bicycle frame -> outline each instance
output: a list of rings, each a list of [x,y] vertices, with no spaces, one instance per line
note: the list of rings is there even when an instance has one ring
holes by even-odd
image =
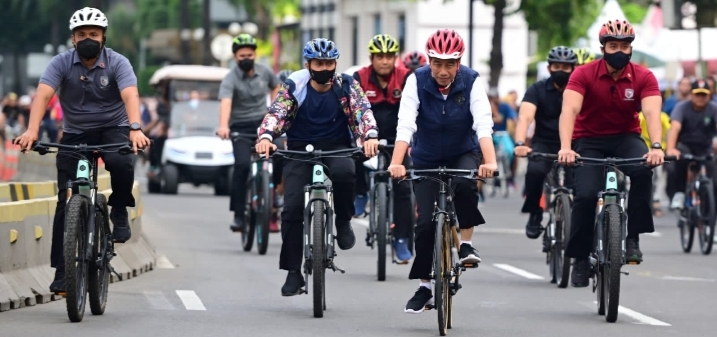
[[[77,153],[81,154],[83,158],[78,160],[78,162],[75,180],[68,180],[67,185],[67,202],[73,194],[78,194],[88,199],[90,206],[88,209],[88,219],[86,233],[86,239],[89,247],[84,251],[85,259],[89,260],[93,257],[91,255],[94,250],[94,240],[96,227],[96,197],[98,186],[97,180],[98,176],[97,168],[98,164],[98,156],[94,154],[89,155],[87,150],[80,149]],[[104,268],[104,261],[102,261],[100,266]],[[86,145],[82,143],[81,147]],[[109,217],[109,214],[104,215]]]
[[[625,243],[627,232],[626,214],[624,211],[625,197],[625,193],[618,188],[618,182],[617,169],[611,165],[606,165],[604,174],[605,188],[598,193],[598,203],[596,212],[597,218],[595,225],[597,229],[596,232],[597,245],[596,249],[597,255],[597,261],[601,264],[606,263],[605,251],[603,243],[605,234],[604,231],[604,208],[608,205],[615,204],[619,207],[621,216],[621,235],[622,259],[621,264],[625,263],[625,256],[626,247]]]
[[[314,201],[320,201],[324,203],[326,211],[325,234],[326,256],[322,257],[329,261],[329,267],[335,270],[338,269],[333,264],[334,248],[333,217],[334,213],[333,208],[333,193],[332,186],[326,185],[327,177],[321,164],[313,164],[312,184],[304,186],[305,199],[304,222],[304,256],[306,260],[317,258],[322,258],[313,256],[309,244],[312,232],[311,223],[312,205]],[[305,283],[308,288],[308,273],[305,273]],[[304,269],[309,268],[310,263],[304,263]]]
[[[374,197],[375,193],[375,187],[377,182],[382,182],[386,183],[387,189],[388,208],[387,211],[387,221],[390,225],[394,223],[394,216],[393,212],[394,206],[392,182],[390,178],[390,174],[387,170],[386,157],[388,154],[381,149],[378,156],[378,169],[369,173],[369,183],[370,188],[369,195]],[[374,219],[375,214],[371,214],[369,220],[370,230],[373,235],[378,231]],[[371,236],[371,246],[373,246],[373,236]],[[391,228],[389,228],[389,233],[391,232]]]
[[[549,217],[548,228],[548,236],[550,240],[551,246],[558,244],[556,240],[555,211],[556,200],[563,194],[567,194],[571,201],[573,197],[572,190],[564,186],[565,180],[565,169],[562,165],[556,164],[546,178],[546,182],[545,184],[549,194],[547,199],[548,201]],[[566,241],[567,237],[562,239]]]

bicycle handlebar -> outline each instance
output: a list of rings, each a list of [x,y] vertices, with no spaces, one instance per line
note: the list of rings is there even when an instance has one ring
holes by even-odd
[[[557,160],[559,155],[555,154],[547,153],[535,152],[529,152],[526,157],[530,159],[542,159]]]
[[[615,166],[616,165],[621,165],[638,164],[645,163],[648,159],[644,157],[630,158],[617,158],[613,157],[603,158],[579,157],[575,157],[575,163],[590,163],[611,165]]]
[[[114,143],[110,144],[94,145],[81,144],[79,145],[72,145],[38,141],[34,142],[31,150],[39,153],[42,155],[52,152],[48,149],[53,148],[78,152],[115,152],[110,150],[116,149],[119,154],[125,155],[134,153],[131,142]],[[138,148],[138,152],[143,152],[144,148]],[[22,149],[21,152],[25,153],[27,149]],[[155,141],[150,140],[150,146]],[[12,139],[12,143],[14,143],[16,139]]]
[[[687,153],[683,153],[685,154],[680,154],[679,158],[675,156],[669,156],[676,158],[672,160],[682,160],[691,161],[704,162],[712,160],[715,157],[711,154],[706,156],[695,156],[691,154]],[[667,157],[664,159],[667,160]]]
[[[410,176],[409,180],[413,180],[421,178],[420,174],[428,174],[449,175],[460,178],[475,179],[483,179],[477,177],[478,173],[478,169],[457,169],[440,168],[436,169],[410,169],[406,170],[407,176]],[[499,177],[499,172],[494,170],[493,177]]]

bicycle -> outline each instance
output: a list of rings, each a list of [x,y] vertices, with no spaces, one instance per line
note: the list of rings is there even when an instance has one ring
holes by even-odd
[[[678,221],[678,226],[680,229],[682,249],[686,253],[691,252],[696,227],[698,231],[701,251],[704,255],[710,255],[714,239],[715,220],[716,216],[715,211],[715,201],[713,180],[707,176],[706,172],[705,163],[713,159],[713,155],[703,156],[696,156],[686,153],[680,155],[679,160],[685,160],[690,162],[688,165],[688,182],[685,194],[685,201],[684,208],[680,213]]]
[[[128,142],[102,145],[69,145],[46,142],[36,142],[32,149],[42,155],[61,152],[79,159],[77,166],[76,179],[67,181],[67,200],[65,214],[64,248],[65,278],[65,293],[58,293],[66,298],[66,306],[69,319],[73,322],[81,322],[84,317],[87,297],[89,293],[90,308],[93,315],[102,315],[106,309],[108,289],[110,281],[110,273],[114,273],[121,282],[122,277],[109,263],[116,254],[109,221],[107,200],[103,193],[98,193],[98,161],[102,153],[117,152],[123,155],[133,154],[132,146]],[[50,148],[57,148],[59,151],[51,151]]]
[[[459,281],[460,274],[468,268],[476,268],[480,265],[476,263],[463,263],[457,262],[457,253],[460,243],[456,227],[457,221],[453,205],[454,194],[449,185],[453,177],[484,181],[484,179],[477,177],[479,170],[450,169],[443,167],[436,169],[406,169],[406,177],[400,181],[407,181],[429,179],[440,184],[437,200],[434,206],[433,218],[436,225],[434,249],[433,268],[431,276],[435,283],[434,289],[434,303],[426,306],[426,310],[437,309],[440,336],[446,336],[446,329],[452,329],[452,298],[462,286]],[[494,177],[499,175],[498,171],[494,171]],[[448,176],[448,182],[441,178]],[[433,175],[437,174],[440,178],[427,175]]]
[[[325,173],[329,169],[319,160],[329,157],[350,157],[356,159],[365,158],[360,148],[352,148],[328,151],[317,150],[311,145],[306,145],[306,151],[278,150],[274,152],[272,156],[280,156],[288,160],[297,160],[313,164],[312,177],[312,182],[304,187],[305,197],[304,224],[304,264],[303,268],[305,285],[302,293],[309,294],[309,274],[313,278],[313,305],[314,317],[321,318],[326,307],[325,270],[329,269],[343,273],[346,271],[338,267],[334,262],[335,253],[334,242],[334,223],[333,188],[326,182],[331,178]],[[300,157],[310,157],[310,159],[293,158],[293,154]]]
[[[502,141],[495,144],[498,169],[496,170],[499,174],[497,183],[499,185],[492,184],[490,197],[495,197],[499,189],[503,198],[508,198],[510,193],[510,189],[508,186],[508,179],[510,179],[511,173],[511,164],[502,142]],[[510,137],[509,133],[505,131],[495,131],[492,137]]]
[[[607,322],[614,323],[617,319],[619,305],[621,274],[629,275],[628,271],[621,271],[622,266],[626,264],[635,265],[640,263],[635,261],[626,261],[627,214],[625,208],[626,201],[625,184],[619,179],[617,166],[645,164],[647,159],[642,157],[638,158],[591,158],[582,156],[574,158],[576,165],[594,164],[604,166],[604,189],[598,192],[598,198],[594,228],[593,245],[594,249],[589,256],[589,261],[592,269],[593,291],[597,296],[598,315],[605,315]],[[668,155],[665,160],[670,160]]]
[[[273,170],[273,162],[271,157],[267,158],[259,156],[255,152],[255,148],[251,147],[252,156],[251,161],[251,172],[247,179],[245,221],[246,226],[244,231],[242,231],[242,246],[244,251],[248,252],[252,250],[254,239],[254,234],[256,233],[257,250],[260,255],[265,255],[268,249],[270,226],[271,219],[273,214],[274,186],[272,178]],[[230,137],[233,143],[244,139],[251,141],[256,141],[257,134],[245,134],[237,132],[231,132]]]
[[[569,282],[570,272],[570,258],[564,256],[566,244],[570,236],[571,224],[572,190],[564,186],[565,180],[565,168],[561,165],[556,163],[546,177],[545,190],[545,195],[546,205],[549,211],[549,220],[545,229],[544,238],[546,245],[546,264],[548,264],[551,277],[551,283],[556,283],[559,288],[566,288]],[[527,157],[532,160],[557,160],[558,155],[545,153],[531,152]]]
[[[390,172],[386,170],[390,161],[390,154],[388,150],[393,149],[394,145],[389,145],[386,140],[380,140],[379,151],[376,169],[369,173],[371,187],[369,193],[371,197],[369,216],[369,224],[365,240],[367,245],[373,249],[375,242],[378,248],[377,273],[377,277],[378,281],[385,281],[386,275],[386,246],[390,244],[391,250],[392,262],[398,264],[407,264],[408,262],[400,262],[396,260],[396,255],[393,243],[395,239],[393,234],[394,222],[394,208],[393,187],[390,180]],[[407,239],[412,242],[412,236]]]

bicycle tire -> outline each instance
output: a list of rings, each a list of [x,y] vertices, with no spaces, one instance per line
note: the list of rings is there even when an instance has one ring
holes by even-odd
[[[242,231],[242,245],[244,252],[250,252],[253,246],[256,220],[257,215],[256,212],[253,199],[256,194],[255,179],[254,177],[249,177],[246,186],[248,186],[246,193],[246,206],[244,218],[245,225],[244,227],[244,231]]]
[[[440,336],[445,336],[447,327],[447,313],[444,306],[444,293],[446,280],[443,275],[447,272],[444,268],[444,246],[445,240],[444,236],[445,232],[443,227],[445,226],[445,214],[438,214],[436,221],[436,225],[433,262],[434,276],[435,283],[434,288],[434,305],[438,313],[438,323]]]
[[[690,215],[690,211],[691,210],[688,209],[680,211],[680,218],[678,218],[678,226],[680,229],[680,239],[682,248],[684,253],[690,253],[691,251],[694,240],[695,227]]]
[[[384,181],[376,184],[375,194],[376,200],[376,238],[378,255],[377,260],[377,277],[378,281],[385,281],[386,277],[386,251],[388,235],[387,210],[387,185]]]
[[[325,205],[323,201],[317,200],[312,202],[313,206],[312,235],[311,249],[312,269],[313,291],[313,303],[314,317],[319,318],[323,317],[324,305],[324,294],[325,290],[324,285],[326,267],[325,262],[326,255],[325,212]]]
[[[716,218],[715,209],[715,198],[712,180],[706,179],[701,182],[699,192],[700,206],[706,205],[706,209],[700,208],[699,217],[701,221],[705,220],[708,221],[700,226],[699,237],[701,252],[705,255],[709,255],[711,252],[714,240],[715,216]]]
[[[605,266],[607,282],[607,310],[605,318],[607,322],[613,323],[617,320],[620,296],[620,287],[621,275],[620,270],[623,264],[624,255],[622,248],[622,225],[620,209],[617,205],[607,205],[605,209],[606,231],[608,241],[606,247],[608,247],[607,256],[608,262]]]
[[[556,283],[559,288],[564,288],[568,287],[571,268],[570,259],[569,257],[565,256],[565,248],[571,232],[571,202],[569,196],[566,194],[561,194],[558,199],[556,205],[556,216],[558,213],[560,217],[560,221],[556,221],[557,227],[556,235],[558,236],[556,241],[560,243],[559,245],[555,245],[553,253],[553,259],[560,261],[559,266],[556,264]],[[557,205],[560,205],[559,209]]]
[[[595,283],[595,290],[597,298],[597,309],[599,315],[605,315],[606,301],[605,288],[605,281],[603,265],[597,263],[593,268],[595,275],[594,281]],[[597,251],[598,247],[598,237],[597,233],[598,229],[598,225],[603,226],[603,224],[598,224],[596,220],[595,223],[593,237],[593,242],[594,252],[598,252]],[[594,253],[596,259],[599,254]]]
[[[455,243],[454,244],[453,228],[444,226],[444,231],[443,235],[444,239],[444,258],[446,269],[450,272],[450,277],[446,278],[448,282],[444,286],[444,298],[446,309],[446,328],[451,330],[453,317],[452,306],[453,303],[452,298],[453,294],[451,290],[452,286],[455,281],[455,277],[452,272],[454,264],[452,249]]]
[[[63,247],[63,251],[65,267],[65,274],[66,306],[69,319],[73,322],[79,322],[83,320],[85,310],[87,290],[87,267],[88,263],[84,259],[78,259],[79,254],[85,255],[87,250],[85,237],[89,202],[86,197],[77,193],[69,199],[66,206],[65,215],[65,229]]]
[[[258,199],[258,207],[256,223],[256,238],[258,251],[260,255],[265,255],[267,251],[268,247],[270,229],[270,225],[273,209],[273,193],[271,183],[272,175],[266,170],[261,171],[261,194]]]
[[[89,278],[88,287],[90,308],[93,315],[103,315],[105,311],[107,302],[108,289],[110,281],[110,270],[108,265],[109,261],[106,255],[112,253],[111,244],[112,246],[111,233],[109,225],[107,200],[104,194],[98,193],[96,197],[95,226],[95,246],[93,250],[92,260],[89,265],[88,280]],[[100,260],[100,265],[96,264]]]

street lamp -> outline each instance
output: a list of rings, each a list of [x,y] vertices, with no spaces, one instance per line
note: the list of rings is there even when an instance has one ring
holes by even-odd
[[[258,27],[255,23],[249,22],[245,22],[242,27],[243,32],[249,34],[253,36],[257,34],[258,32]]]
[[[203,28],[198,28],[193,31],[192,36],[195,41],[202,41],[203,37],[204,39],[204,34],[205,32]]]

